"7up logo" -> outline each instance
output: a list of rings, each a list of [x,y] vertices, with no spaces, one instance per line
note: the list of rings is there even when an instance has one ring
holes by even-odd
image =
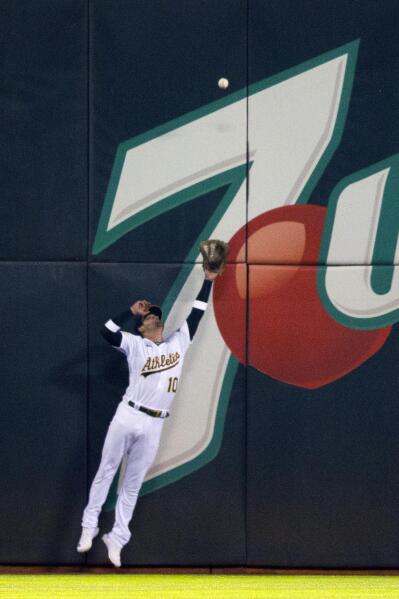
[[[355,174],[341,182],[333,192],[328,209],[307,204],[310,195],[338,145],[342,136],[352,88],[358,44],[354,42],[260,82],[119,145],[93,249],[96,254],[135,228],[186,202],[197,201],[207,192],[224,186],[227,190],[198,239],[194,240],[180,273],[164,302],[167,332],[177,328],[186,317],[202,275],[198,250],[199,240],[207,238],[232,239],[232,264],[216,283],[213,302],[205,315],[196,340],[187,357],[186,370],[173,406],[173,418],[166,422],[158,456],[146,479],[143,492],[148,492],[176,480],[209,462],[217,453],[221,444],[225,414],[238,363],[245,360],[245,310],[233,339],[223,318],[222,299],[236,294],[236,306],[247,297],[246,283],[249,279],[249,299],[254,295],[267,318],[269,304],[265,295],[274,269],[292,281],[307,268],[314,278],[314,287],[320,313],[334,335],[359,335],[356,361],[314,380],[281,374],[263,356],[258,360],[256,343],[250,351],[249,363],[275,378],[303,387],[314,388],[335,380],[360,364],[379,349],[389,333],[389,326],[399,319],[398,227],[399,219],[399,157],[395,156]],[[294,253],[283,254],[287,263],[280,264],[270,245],[272,239],[282,240],[281,234]],[[307,234],[316,235],[313,252],[305,252]],[[300,299],[291,298],[301,314]],[[269,268],[268,283],[264,283],[263,273]],[[270,341],[260,334],[265,348]],[[257,320],[255,329],[262,331]],[[372,264],[385,264],[375,269]]]

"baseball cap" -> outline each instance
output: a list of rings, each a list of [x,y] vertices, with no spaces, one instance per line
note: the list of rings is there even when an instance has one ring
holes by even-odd
[[[162,319],[162,310],[159,306],[155,305],[151,305],[149,309],[148,313],[146,316],[149,314],[153,314],[157,316],[161,319]]]

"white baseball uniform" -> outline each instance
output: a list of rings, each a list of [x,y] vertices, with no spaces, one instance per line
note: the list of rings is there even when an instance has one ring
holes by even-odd
[[[121,331],[116,319],[108,321],[105,325],[106,332],[105,336],[117,349],[125,354],[129,370],[129,384],[123,397],[109,426],[103,448],[100,466],[91,486],[88,503],[83,514],[82,525],[83,529],[96,529],[100,512],[108,494],[110,486],[123,457],[127,456],[126,468],[122,486],[119,492],[115,510],[115,522],[112,530],[108,536],[115,545],[122,547],[130,540],[129,525],[145,475],[155,460],[164,421],[173,400],[181,374],[185,356],[206,306],[212,283],[205,281],[188,318],[180,329],[172,334],[160,344],[133,334]]]

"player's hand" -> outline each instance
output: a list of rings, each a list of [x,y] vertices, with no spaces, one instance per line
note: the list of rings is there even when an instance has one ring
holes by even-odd
[[[215,280],[217,277],[219,273],[209,271],[209,270],[204,269],[205,279],[211,281]]]
[[[151,304],[149,301],[145,300],[138,300],[132,304],[130,308],[131,311],[133,315],[142,315],[142,316],[148,313],[150,308]]]

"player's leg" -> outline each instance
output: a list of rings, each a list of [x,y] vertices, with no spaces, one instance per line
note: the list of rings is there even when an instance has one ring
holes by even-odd
[[[140,489],[146,474],[154,461],[158,450],[163,423],[162,419],[145,416],[147,420],[145,430],[142,435],[136,438],[128,450],[126,469],[122,485],[119,492],[115,510],[115,520],[114,527],[107,537],[117,546],[122,547],[130,541],[131,534],[129,528],[129,524],[135,508]]]
[[[98,518],[109,491],[113,479],[125,452],[128,443],[129,431],[114,419],[110,424],[103,447],[100,465],[91,486],[88,503],[84,511],[82,521],[82,535],[78,545],[78,551],[83,552],[88,551],[91,547],[92,540],[98,532]]]

